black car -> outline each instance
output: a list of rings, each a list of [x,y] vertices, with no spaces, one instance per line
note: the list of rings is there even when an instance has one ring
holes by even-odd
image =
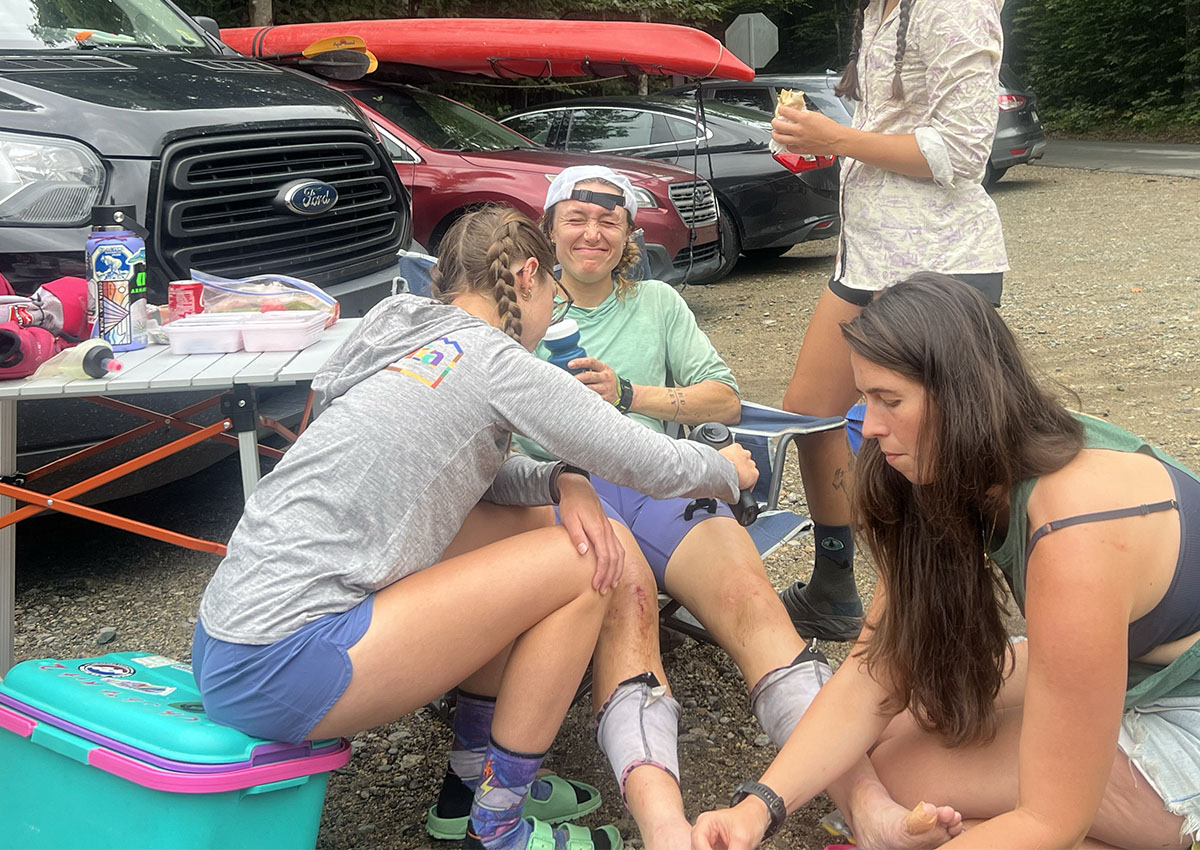
[[[718,280],[731,270],[740,254],[778,257],[799,242],[838,234],[838,168],[836,162],[819,162],[792,154],[772,155],[769,150],[770,118],[755,110],[718,103],[705,104],[703,121],[699,118],[696,100],[671,96],[594,98],[564,101],[524,110],[500,120],[534,141],[559,150],[600,152],[658,159],[684,166],[707,178],[717,193],[720,215],[721,267],[702,283]]]
[[[814,107],[848,127],[851,123],[856,103],[852,99],[840,97],[834,93],[834,87],[840,79],[840,75],[830,71],[823,74],[773,74],[757,75],[753,81],[707,80],[699,83],[706,101],[729,104],[773,114],[779,89],[800,90],[804,92],[810,108]],[[983,181],[985,186],[990,186],[1003,177],[1009,168],[1042,157],[1045,146],[1045,134],[1035,110],[1036,97],[1005,64],[1000,70],[998,99],[999,115],[991,153]],[[691,96],[696,92],[695,84],[670,90],[668,94]]]
[[[851,123],[854,110],[854,101],[835,95],[833,88],[841,77],[830,72],[825,74],[778,74],[756,75],[754,80],[749,82],[730,80],[706,80],[699,83],[706,101],[714,101],[773,114],[776,106],[777,94],[780,89],[802,90],[806,97],[806,106],[817,109],[847,127]],[[696,84],[668,89],[664,94],[694,97]]]

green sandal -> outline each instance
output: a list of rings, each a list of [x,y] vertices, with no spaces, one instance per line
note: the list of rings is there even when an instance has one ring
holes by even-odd
[[[599,790],[593,786],[579,781],[565,779],[555,774],[547,774],[538,778],[549,783],[552,791],[547,799],[539,800],[529,797],[525,804],[523,813],[532,818],[551,824],[557,824],[576,819],[592,812],[599,808],[602,802]],[[436,804],[428,810],[425,826],[427,833],[434,838],[445,840],[461,840],[466,836],[469,814],[458,817],[439,817]]]
[[[624,845],[619,832],[615,826],[609,825],[593,830],[571,824],[563,824],[556,828],[566,831],[565,850],[623,850]],[[555,838],[556,829],[547,823],[530,817],[526,817],[532,828],[531,832],[522,850],[559,850]],[[471,836],[464,840],[462,847],[468,850],[477,850],[483,846],[478,839]],[[594,833],[603,836],[607,846],[597,844],[593,837]]]

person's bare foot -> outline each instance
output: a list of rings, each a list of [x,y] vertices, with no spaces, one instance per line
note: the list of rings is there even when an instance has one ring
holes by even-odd
[[[868,786],[858,788],[854,807],[852,828],[857,846],[863,850],[924,850],[937,847],[963,832],[962,815],[951,807],[921,802],[911,811],[896,803],[881,785],[874,783]]]

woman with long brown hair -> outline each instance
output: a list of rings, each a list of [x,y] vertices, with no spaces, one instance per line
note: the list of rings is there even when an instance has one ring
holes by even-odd
[[[821,692],[751,796],[731,809],[701,815],[692,838],[696,849],[755,847],[771,824],[827,786],[862,848],[932,846],[948,840],[954,847],[1182,847],[1200,834],[1200,478],[1172,458],[1113,424],[1067,411],[1036,383],[1012,334],[980,293],[950,277],[923,273],[885,290],[852,321],[842,324],[858,389],[866,399],[862,446],[852,480],[855,519],[879,569],[875,595],[861,642]],[[1028,641],[1010,639],[1003,622],[1006,584],[1026,618]],[[905,808],[918,806],[928,821],[921,829],[906,822]]]

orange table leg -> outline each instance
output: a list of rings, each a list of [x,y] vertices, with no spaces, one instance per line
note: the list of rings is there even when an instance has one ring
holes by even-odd
[[[68,500],[126,475],[230,429],[232,425],[230,420],[224,419],[194,433],[152,450],[140,456],[52,494],[41,494],[9,485],[0,485],[34,497],[21,499],[21,501],[34,502],[47,499]],[[46,509],[35,504],[12,512],[0,518],[0,529],[41,513]]]
[[[49,510],[61,512],[182,547],[225,556],[226,546],[216,542],[199,539],[119,516],[90,507],[5,484],[0,483],[0,494],[24,502],[32,502],[40,506],[34,511]],[[4,525],[10,524],[12,518],[26,508],[9,514],[2,518]]]

